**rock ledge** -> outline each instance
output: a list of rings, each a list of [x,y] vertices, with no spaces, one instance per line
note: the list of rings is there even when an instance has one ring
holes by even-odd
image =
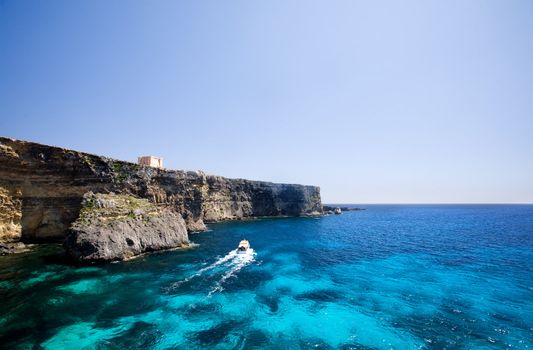
[[[147,252],[188,246],[189,242],[185,222],[181,216],[175,212],[165,208],[161,208],[146,200],[127,195],[111,194],[94,194],[90,192],[84,196],[79,218],[72,225],[64,242],[64,246],[69,256],[77,261],[90,262],[102,262],[118,260],[125,260]]]

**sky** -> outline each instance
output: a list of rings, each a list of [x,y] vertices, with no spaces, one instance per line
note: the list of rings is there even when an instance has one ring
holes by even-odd
[[[74,149],[131,161],[146,153],[163,157],[166,168],[204,171],[211,174],[268,181],[319,185],[324,203],[533,203],[533,0],[416,1],[138,1],[130,0],[52,1],[0,0],[0,135]]]

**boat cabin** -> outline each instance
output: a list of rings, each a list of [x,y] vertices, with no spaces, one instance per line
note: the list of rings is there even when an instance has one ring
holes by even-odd
[[[239,252],[243,252],[247,251],[250,247],[250,245],[248,241],[247,240],[243,240],[239,242],[238,250]]]

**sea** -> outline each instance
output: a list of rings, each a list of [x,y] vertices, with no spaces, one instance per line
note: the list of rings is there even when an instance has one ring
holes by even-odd
[[[0,257],[0,348],[11,349],[531,349],[533,345],[533,205],[353,205],[366,209],[315,218],[277,218],[217,223],[209,226],[209,231],[189,235],[194,244],[191,248],[150,254],[129,261],[103,265],[73,266],[62,257],[60,244],[39,245],[26,253]],[[253,252],[245,255],[235,254],[240,239],[249,239]]]

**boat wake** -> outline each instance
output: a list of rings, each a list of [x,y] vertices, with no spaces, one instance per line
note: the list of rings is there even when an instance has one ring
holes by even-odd
[[[219,270],[223,269],[223,273],[221,277],[215,284],[212,290],[209,292],[208,297],[211,297],[215,293],[224,290],[223,285],[226,280],[234,276],[244,267],[254,262],[256,254],[254,250],[250,248],[245,254],[239,254],[237,248],[231,251],[223,257],[220,258],[211,264],[199,270],[195,273],[179,281],[172,283],[168,290],[173,290],[190,281],[207,273],[212,274],[216,274]]]
[[[229,270],[223,274],[219,281],[217,281],[214,288],[209,292],[208,297],[211,297],[214,293],[224,291],[223,285],[225,281],[231,277],[235,276],[241,269],[255,261],[256,252],[251,248],[244,254],[238,254],[236,249],[234,251],[236,256],[232,259],[230,264],[228,264]]]

